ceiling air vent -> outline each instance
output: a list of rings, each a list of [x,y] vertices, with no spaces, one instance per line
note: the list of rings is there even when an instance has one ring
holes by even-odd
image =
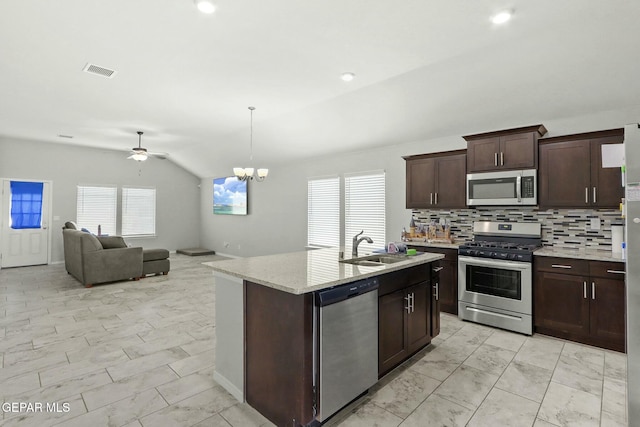
[[[107,78],[111,78],[115,75],[116,71],[90,63],[87,63],[83,70],[84,71],[88,73],[101,76]]]

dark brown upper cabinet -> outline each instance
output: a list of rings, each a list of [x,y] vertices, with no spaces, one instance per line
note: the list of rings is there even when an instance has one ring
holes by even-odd
[[[466,155],[465,150],[453,151],[403,157],[406,162],[406,207],[410,209],[433,208],[466,208]]]
[[[521,169],[536,169],[538,165],[538,139],[548,131],[542,124],[527,127],[463,136],[467,143],[467,173]]]
[[[538,190],[540,208],[618,208],[624,193],[622,185],[620,168],[603,168],[601,152],[603,144],[619,144],[623,142],[624,136],[624,129],[615,129],[610,130],[547,138],[539,140],[540,148],[539,186]]]

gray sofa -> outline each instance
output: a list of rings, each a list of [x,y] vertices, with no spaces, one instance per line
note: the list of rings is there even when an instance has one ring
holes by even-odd
[[[103,236],[97,237],[89,233],[69,228],[63,228],[63,236],[65,265],[67,272],[77,279],[86,287],[90,287],[94,284],[129,279],[139,280],[143,275],[143,247],[128,247],[121,237],[111,236]]]

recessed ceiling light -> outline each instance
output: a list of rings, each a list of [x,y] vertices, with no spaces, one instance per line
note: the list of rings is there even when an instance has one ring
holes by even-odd
[[[342,80],[347,82],[351,81],[355,78],[355,74],[351,72],[346,72],[342,74],[341,77]]]
[[[512,12],[510,11],[502,11],[493,16],[491,19],[494,24],[501,24],[505,23],[510,20],[512,16]]]
[[[194,0],[195,3],[199,11],[203,13],[210,14],[214,12],[216,8],[212,1],[205,0]]]

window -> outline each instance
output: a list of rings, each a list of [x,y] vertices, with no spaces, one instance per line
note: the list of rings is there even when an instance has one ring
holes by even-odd
[[[144,188],[122,187],[122,236],[131,236],[155,235],[155,231],[156,192],[155,188]]]
[[[346,253],[350,253],[354,236],[364,230],[363,235],[371,238],[374,243],[370,244],[363,243],[360,247],[369,250],[386,247],[385,176],[384,170],[366,173],[350,174],[345,174],[344,181],[344,206],[341,206],[340,177],[335,177],[320,179],[309,179],[308,184],[308,246],[317,246],[336,247],[341,245],[341,239],[345,238],[344,247]],[[345,223],[341,224],[341,214],[344,218]]]
[[[361,243],[360,248],[364,244],[367,249],[382,248],[386,247],[385,212],[385,175],[384,171],[361,174],[351,174],[345,175],[345,253],[351,253],[354,236],[364,230],[363,236],[369,236],[375,243],[367,246],[366,242]]]
[[[43,182],[33,182],[11,181],[10,186],[11,195],[10,222],[11,229],[37,229],[41,228],[43,193]]]
[[[77,186],[77,222],[79,227],[87,229],[94,234],[98,234],[99,226],[102,234],[116,235],[116,229],[117,193],[117,187],[99,186]]]
[[[340,236],[340,200],[339,177],[329,177],[331,178],[309,179],[308,184],[308,246],[318,246],[335,247],[339,246]]]

